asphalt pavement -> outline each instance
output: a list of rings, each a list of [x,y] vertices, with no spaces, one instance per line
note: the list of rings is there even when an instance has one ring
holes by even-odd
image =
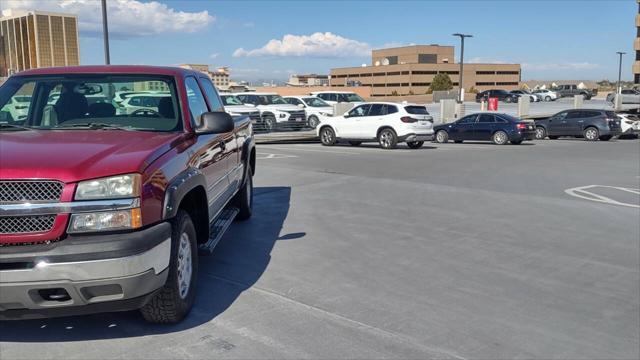
[[[423,149],[382,150],[373,145],[323,147],[317,144],[279,144],[258,146],[254,218],[232,226],[212,257],[200,259],[199,292],[194,310],[182,324],[170,326],[147,325],[136,312],[55,319],[0,323],[0,359],[27,358],[49,359],[166,358],[304,358],[638,359],[640,352],[640,140],[622,140],[589,143],[575,138],[501,146],[483,143],[427,144]]]

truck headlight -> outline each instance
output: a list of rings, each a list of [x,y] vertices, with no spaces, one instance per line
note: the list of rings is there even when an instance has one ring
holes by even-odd
[[[280,113],[279,116],[279,118],[284,118],[288,115],[284,113]]]
[[[126,174],[126,175],[122,175],[103,178],[79,182],[75,194],[75,200],[85,200],[108,199],[127,198],[140,196],[140,174]]]
[[[75,214],[71,215],[68,233],[77,233],[103,231],[126,230],[140,228],[142,225],[140,208],[134,208],[132,209],[113,211]]]

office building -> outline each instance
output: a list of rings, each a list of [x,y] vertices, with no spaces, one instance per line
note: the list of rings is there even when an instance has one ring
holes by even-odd
[[[203,64],[182,64],[178,66],[183,68],[188,69],[199,71],[204,73],[208,75],[211,79],[215,86],[219,88],[225,88],[229,86],[229,67],[219,67],[212,70],[209,69],[209,65]]]
[[[57,66],[68,66],[79,65],[80,61],[79,55],[78,24],[77,16],[70,14],[66,14],[35,11],[26,11],[4,10],[0,19],[0,76],[5,77],[14,73],[34,68]]]
[[[329,75],[309,74],[304,74],[302,75],[291,75],[287,84],[287,85],[292,86],[329,86]]]
[[[433,79],[439,73],[447,74],[451,78],[454,87],[458,87],[459,71],[459,64],[454,61],[454,46],[426,45],[416,45],[403,47],[376,50],[372,51],[372,64],[359,67],[337,68],[331,70],[330,85],[338,87],[351,86],[371,86],[371,96],[418,95],[427,93]],[[518,88],[521,77],[521,64],[494,64],[464,63],[463,88],[468,92],[471,88],[480,91],[491,89],[501,89],[512,90]]]

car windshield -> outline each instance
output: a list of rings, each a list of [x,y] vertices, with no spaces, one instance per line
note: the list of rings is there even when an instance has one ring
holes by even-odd
[[[257,95],[259,100],[260,105],[274,105],[289,104],[279,95],[273,94],[275,95]]]
[[[364,102],[364,99],[362,98],[358,95],[354,93],[347,93],[342,95],[345,99],[346,97],[346,101],[349,102]]]
[[[68,75],[11,76],[0,89],[0,123],[6,123],[45,130],[52,129],[119,129],[150,131],[178,131],[182,129],[175,86],[172,77],[139,75],[85,74],[79,75],[72,74]],[[116,91],[122,92],[126,91],[135,92],[123,102],[116,97]],[[10,104],[17,101],[25,105],[18,109]]]
[[[237,96],[231,95],[222,95],[221,98],[224,106],[244,105],[244,104]]]
[[[308,106],[315,107],[330,107],[330,105],[323,100],[315,97],[309,97],[307,98],[303,98],[303,100]]]

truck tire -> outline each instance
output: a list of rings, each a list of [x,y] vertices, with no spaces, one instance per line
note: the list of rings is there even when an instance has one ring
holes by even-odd
[[[235,219],[235,220],[242,221],[249,219],[252,215],[253,197],[253,182],[252,178],[253,174],[251,167],[249,166],[247,170],[246,180],[243,186],[234,197],[232,204],[239,209],[239,212]]]
[[[195,299],[197,283],[198,258],[195,227],[188,213],[183,210],[179,210],[176,216],[172,221],[171,254],[166,283],[141,310],[142,315],[146,321],[154,323],[178,323],[188,314],[192,307]]]

